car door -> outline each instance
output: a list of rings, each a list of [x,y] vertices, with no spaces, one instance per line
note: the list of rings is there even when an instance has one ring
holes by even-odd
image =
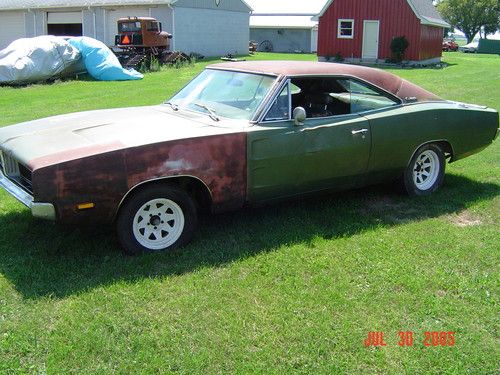
[[[339,92],[345,91],[340,85],[328,82],[328,77],[308,77],[307,78],[289,81],[274,101],[267,114],[259,124],[251,128],[248,133],[248,193],[250,201],[259,201],[305,193],[325,189],[343,189],[355,186],[361,182],[369,161],[371,144],[369,122],[359,114],[350,113],[350,106],[343,105],[341,101],[335,104],[333,98],[328,90]],[[306,110],[307,117],[303,124],[296,125],[291,117],[291,109],[300,106]]]
[[[371,134],[368,120],[357,114],[345,114],[321,119],[307,118],[303,126],[295,131],[301,134],[302,141],[300,150],[301,156],[301,167],[297,172],[299,173],[298,180],[300,184],[300,189],[306,192],[323,189],[345,189],[357,186],[361,184],[369,162],[371,143]]]
[[[297,168],[300,161],[300,155],[297,151],[301,148],[302,140],[302,135],[295,129],[291,120],[289,83],[287,82],[277,95],[262,121],[247,130],[247,165],[248,173],[247,180],[248,196],[250,202],[269,200],[275,198],[297,194],[299,190],[297,184]]]

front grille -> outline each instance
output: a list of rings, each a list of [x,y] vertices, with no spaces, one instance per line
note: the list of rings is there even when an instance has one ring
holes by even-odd
[[[19,169],[18,164],[15,160],[4,153],[0,151],[0,157],[1,161],[2,169],[5,175],[9,177],[11,176],[15,176],[19,175]]]
[[[33,193],[32,182],[32,172],[28,168],[21,164],[16,160],[12,157],[0,150],[0,169],[7,178],[14,182],[21,187],[26,191],[31,194]]]

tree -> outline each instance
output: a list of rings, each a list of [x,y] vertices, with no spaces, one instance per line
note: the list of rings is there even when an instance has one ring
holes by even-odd
[[[487,35],[494,34],[498,31],[500,30],[500,18],[497,18],[497,20],[494,20],[492,19],[493,22],[483,25],[483,29],[485,37],[486,39],[487,37]]]
[[[452,27],[456,28],[463,32],[467,38],[468,43],[472,42],[475,36],[483,27],[491,33],[492,28],[496,30],[500,28],[500,0],[443,0],[438,3],[437,7],[444,19],[452,25]]]

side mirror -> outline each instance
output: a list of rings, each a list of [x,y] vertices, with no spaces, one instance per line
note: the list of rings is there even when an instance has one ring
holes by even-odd
[[[300,126],[303,125],[306,118],[307,117],[305,109],[302,107],[296,107],[293,111],[293,116],[294,122],[296,126]]]

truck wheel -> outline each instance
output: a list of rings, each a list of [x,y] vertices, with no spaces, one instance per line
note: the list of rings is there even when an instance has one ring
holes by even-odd
[[[445,168],[445,156],[441,148],[434,144],[428,144],[419,148],[415,153],[404,173],[404,177],[403,177],[405,189],[410,196],[422,196],[429,195],[438,189],[442,184],[444,178]]]
[[[189,195],[184,191],[175,187],[160,185],[154,185],[136,193],[121,207],[117,219],[117,234],[124,253],[128,255],[139,255],[145,252],[163,251],[181,247],[186,244],[192,239],[197,223],[197,216],[195,204]]]

